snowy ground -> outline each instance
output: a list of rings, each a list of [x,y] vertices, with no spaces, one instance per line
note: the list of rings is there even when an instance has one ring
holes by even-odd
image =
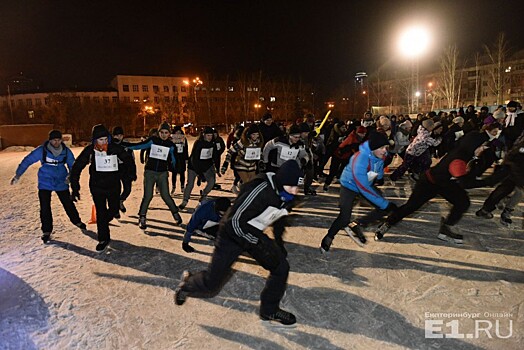
[[[139,178],[127,203],[128,215],[111,226],[112,246],[106,255],[95,254],[95,233],[84,235],[69,222],[56,197],[52,200],[55,226],[54,241],[46,246],[40,240],[39,210],[36,183],[38,165],[31,167],[16,186],[9,186],[9,180],[26,152],[1,152],[0,157],[0,240],[0,349],[317,349],[373,349],[377,348],[450,349],[522,349],[524,328],[524,251],[521,207],[512,230],[498,224],[498,211],[494,220],[477,219],[474,214],[490,189],[472,190],[472,207],[459,225],[465,236],[465,246],[456,246],[436,240],[440,215],[449,208],[439,197],[393,230],[382,243],[371,240],[374,227],[368,228],[369,243],[361,249],[340,231],[327,258],[318,251],[319,242],[337,213],[338,184],[330,193],[304,199],[303,206],[294,212],[286,238],[291,270],[288,289],[282,307],[297,314],[299,326],[291,331],[268,329],[258,320],[258,298],[267,273],[246,256],[235,265],[236,272],[217,297],[205,300],[190,299],[181,307],[173,304],[173,293],[182,271],[188,269],[194,271],[205,268],[213,249],[212,241],[197,237],[193,240],[197,253],[187,254],[181,248],[183,229],[172,225],[172,217],[158,195],[153,199],[148,216],[150,227],[146,234],[138,228],[136,215],[141,198],[143,165],[139,164]],[[85,169],[82,179],[82,199],[77,206],[84,221],[90,219],[91,203]],[[402,203],[409,194],[409,183],[400,183],[400,189],[383,188],[396,203]],[[433,319],[440,323],[442,339],[425,338],[425,330]],[[231,178],[230,174],[217,180],[225,188],[230,188]],[[181,215],[187,224],[191,213],[185,212]],[[215,195],[233,196],[226,192],[211,192]],[[198,202],[192,199],[188,208],[194,208]],[[355,214],[362,213],[367,208],[359,207]],[[181,203],[179,192],[174,201]],[[95,232],[97,225],[88,225]],[[489,332],[479,331],[490,326]]]

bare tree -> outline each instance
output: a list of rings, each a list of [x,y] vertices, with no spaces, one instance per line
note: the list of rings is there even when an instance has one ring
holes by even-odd
[[[437,85],[439,94],[447,101],[447,108],[453,108],[457,87],[457,66],[459,54],[457,47],[455,45],[451,45],[446,48],[444,54],[440,58],[439,62],[441,71],[437,78]]]
[[[474,102],[474,106],[477,106],[479,96],[480,88],[480,80],[481,82],[480,75],[480,53],[478,52],[477,51],[474,57],[475,63],[475,89]]]
[[[503,76],[506,58],[509,52],[508,43],[506,39],[505,34],[500,32],[496,41],[491,48],[487,45],[484,45],[484,49],[490,60],[491,64],[490,68],[488,68],[488,73],[489,77],[488,86],[493,94],[497,96],[497,104],[501,104],[503,102],[504,80]]]

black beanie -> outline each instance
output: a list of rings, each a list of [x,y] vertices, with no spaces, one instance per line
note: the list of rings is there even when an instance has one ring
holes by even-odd
[[[50,140],[57,139],[61,139],[62,137],[62,133],[60,131],[55,129],[56,130],[51,130],[48,135],[49,135],[48,139]]]
[[[300,132],[309,132],[311,131],[308,123],[304,122],[299,125]]]
[[[255,133],[259,133],[259,128],[257,124],[251,124],[248,128],[246,132],[246,136],[249,137],[253,134]]]
[[[108,131],[105,126],[101,124],[96,124],[98,125],[93,126],[92,131],[92,139],[95,140],[102,137],[106,137],[110,136]]]
[[[122,127],[120,126],[115,126],[112,131],[112,135],[123,135],[124,133],[124,131]]]
[[[181,127],[180,126],[176,126],[174,127],[172,132],[175,133],[179,131],[183,134],[184,134],[184,133]]]
[[[369,136],[368,143],[369,141],[369,147],[372,151],[380,148],[384,146],[389,145],[389,141],[385,135],[379,132],[371,132]]]
[[[209,127],[211,126],[208,126],[204,127],[204,128],[202,133],[205,134],[214,134],[214,132],[213,128]]]
[[[299,134],[301,133],[301,131],[298,125],[294,124],[289,128],[289,130],[288,134],[290,135]]]
[[[272,115],[269,113],[267,113],[262,116],[262,121],[265,121],[269,119],[272,119]]]
[[[170,133],[171,133],[171,129],[169,124],[165,122],[161,123],[158,129],[159,133],[160,131],[161,130],[166,130]]]
[[[274,177],[278,187],[289,186],[297,186],[303,183],[304,175],[298,164],[296,160],[288,160],[282,164],[282,165],[277,171]]]
[[[231,202],[229,198],[225,197],[221,197],[215,200],[215,208],[216,212],[223,211],[225,212],[231,206]]]

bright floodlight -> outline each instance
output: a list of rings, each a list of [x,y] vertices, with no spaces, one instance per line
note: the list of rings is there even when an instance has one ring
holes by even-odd
[[[426,28],[415,26],[406,29],[401,35],[399,43],[399,48],[401,53],[407,57],[412,58],[416,58],[422,55],[427,49],[429,45],[430,40],[430,36],[429,32]]]

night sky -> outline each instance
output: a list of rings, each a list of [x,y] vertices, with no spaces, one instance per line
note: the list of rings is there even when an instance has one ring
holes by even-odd
[[[406,64],[398,56],[395,44],[399,28],[415,21],[429,25],[435,37],[433,48],[421,61],[422,69],[430,67],[446,45],[456,43],[461,53],[470,54],[482,50],[483,43],[492,44],[501,30],[506,33],[512,48],[524,49],[524,0],[474,1],[448,0],[414,1],[397,0],[381,1],[284,1],[261,0],[201,1],[195,0],[173,1],[60,1],[1,0],[0,5],[0,79],[5,79],[20,72],[42,82],[47,89],[76,86],[85,88],[105,87],[114,75],[123,74],[191,76],[208,73],[218,76],[245,71],[295,78],[299,77],[326,92],[351,78],[359,70],[371,72],[385,63]]]

